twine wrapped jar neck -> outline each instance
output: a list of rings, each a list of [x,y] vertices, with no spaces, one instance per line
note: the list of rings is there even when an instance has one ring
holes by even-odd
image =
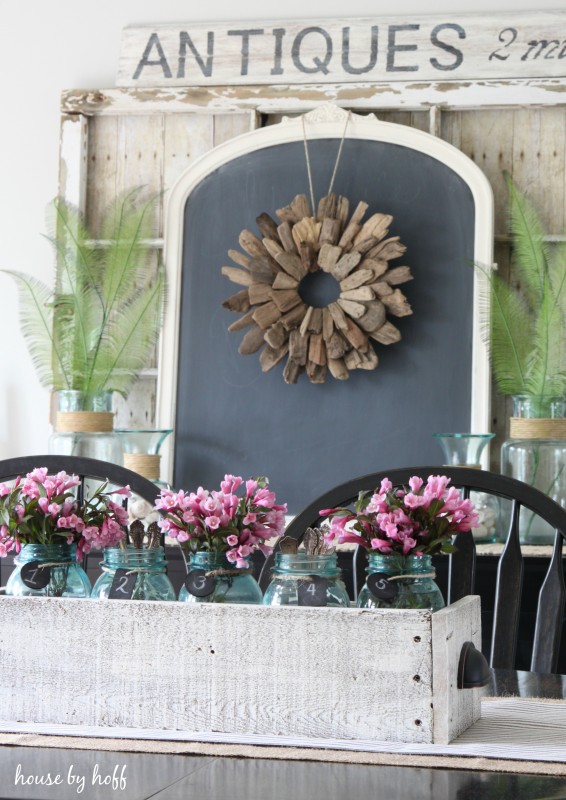
[[[85,411],[57,411],[55,428],[58,433],[79,432],[88,432],[92,433],[103,432],[112,432],[113,428],[113,413],[109,412]]]
[[[159,479],[160,475],[160,462],[161,456],[158,454],[136,453],[124,453],[124,466],[150,480],[155,481]]]
[[[510,420],[510,437],[513,439],[551,439],[566,440],[566,419],[542,418],[530,418],[512,417]]]
[[[566,399],[561,396],[550,395],[540,396],[516,395],[513,399],[513,415],[510,420],[510,438],[515,439],[537,439],[566,440]]]

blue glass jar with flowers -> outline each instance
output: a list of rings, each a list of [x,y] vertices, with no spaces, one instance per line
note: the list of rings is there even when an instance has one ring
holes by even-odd
[[[258,549],[267,557],[272,549],[268,541],[281,535],[285,525],[286,504],[276,504],[276,494],[269,488],[268,479],[263,477],[247,479],[228,474],[221,483],[219,490],[208,490],[201,487],[195,492],[162,490],[155,506],[163,514],[159,522],[162,532],[175,539],[188,559],[187,576],[178,598],[181,602],[196,603],[218,603],[261,604],[262,593],[252,571],[249,559]]]
[[[85,598],[91,594],[90,582],[80,563],[81,557],[93,547],[102,547],[117,543],[124,538],[128,515],[120,502],[120,496],[131,494],[128,488],[108,490],[107,483],[98,483],[90,496],[79,502],[76,491],[81,479],[63,471],[50,476],[46,467],[37,467],[24,477],[19,476],[11,483],[0,483],[0,557],[15,555],[15,568],[8,580],[4,593],[13,596],[43,596]]]
[[[360,494],[353,510],[346,508],[322,509],[319,515],[331,518],[331,525],[326,540],[353,543],[367,550],[369,559],[368,578],[357,599],[357,606],[363,608],[414,608],[435,611],[445,607],[444,599],[434,579],[435,573],[431,559],[434,554],[455,552],[450,540],[456,533],[468,532],[479,523],[472,501],[463,498],[457,488],[449,486],[450,478],[430,475],[425,483],[422,478],[414,476],[409,479],[408,486],[394,487],[388,478],[383,479],[379,488],[372,494],[365,492]]]

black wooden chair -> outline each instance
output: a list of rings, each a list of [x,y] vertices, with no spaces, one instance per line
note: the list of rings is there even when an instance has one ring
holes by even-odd
[[[498,563],[493,624],[489,657],[490,666],[501,669],[514,669],[518,635],[524,561],[519,540],[519,515],[522,506],[541,517],[555,529],[556,535],[551,559],[539,594],[530,670],[534,672],[549,673],[556,671],[563,625],[566,593],[562,560],[562,550],[566,535],[566,510],[539,491],[515,479],[490,472],[462,467],[443,467],[435,466],[395,469],[366,475],[353,479],[335,487],[319,497],[298,513],[286,529],[286,535],[300,540],[306,528],[323,522],[318,510],[338,506],[347,506],[356,500],[360,491],[373,491],[385,476],[395,485],[404,485],[413,474],[425,479],[431,474],[444,474],[451,478],[452,485],[462,489],[465,496],[475,490],[510,500],[512,504],[511,521],[506,541]],[[471,534],[458,534],[453,541],[459,550],[449,557],[449,568],[447,602],[451,603],[474,592],[476,567],[476,546]],[[363,586],[366,561],[365,551],[357,550],[354,556],[354,580],[357,587]],[[269,582],[273,559],[272,555],[265,563],[260,578],[260,584],[264,589]]]
[[[0,481],[5,482],[15,478],[19,475],[24,475],[38,467],[46,467],[50,473],[56,473],[63,470],[70,474],[76,475],[82,480],[77,488],[79,500],[83,497],[86,485],[90,481],[108,481],[112,486],[119,487],[129,485],[133,494],[153,505],[158,495],[159,491],[155,484],[137,473],[118,465],[104,461],[74,456],[60,455],[34,455],[0,460]],[[89,556],[85,556],[84,567],[90,575],[89,562]],[[10,572],[12,568],[12,559],[8,557],[6,567]],[[98,563],[100,556],[95,554],[90,560]]]

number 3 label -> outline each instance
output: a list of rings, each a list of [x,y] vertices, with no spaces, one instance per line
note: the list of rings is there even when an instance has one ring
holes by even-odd
[[[194,596],[199,597],[205,597],[210,595],[214,592],[215,586],[215,577],[207,575],[205,571],[200,569],[196,569],[189,572],[185,580],[185,586],[188,592]]]

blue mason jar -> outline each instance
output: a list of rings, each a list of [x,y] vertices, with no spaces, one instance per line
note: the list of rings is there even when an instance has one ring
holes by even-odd
[[[274,606],[293,606],[304,605],[338,607],[350,607],[350,601],[345,586],[341,580],[335,553],[321,554],[309,554],[303,551],[291,554],[279,552],[275,553],[275,563],[272,579],[264,595],[263,604]]]
[[[206,551],[201,551],[190,555],[189,571],[186,580],[179,593],[179,601],[192,603],[262,604],[262,592],[250,568],[238,568],[227,559],[225,554]]]
[[[417,556],[412,555],[369,553],[368,578],[358,597],[357,606],[363,608],[427,609],[434,611],[444,608],[445,604],[441,592],[434,580],[435,574],[430,555]]]
[[[137,548],[130,545],[124,548],[117,547],[104,549],[101,565],[103,572],[96,582],[92,590],[91,597],[97,599],[108,599],[117,570],[123,570],[124,576],[136,576],[135,580],[124,595],[124,599],[155,601],[176,601],[175,589],[166,573],[166,563],[164,550],[161,546],[153,548]],[[120,597],[119,592],[115,597]]]
[[[13,596],[64,597],[79,598],[90,597],[91,584],[83,568],[76,560],[76,544],[53,543],[51,544],[26,544],[14,560],[16,568],[11,574],[6,585],[6,595]]]

